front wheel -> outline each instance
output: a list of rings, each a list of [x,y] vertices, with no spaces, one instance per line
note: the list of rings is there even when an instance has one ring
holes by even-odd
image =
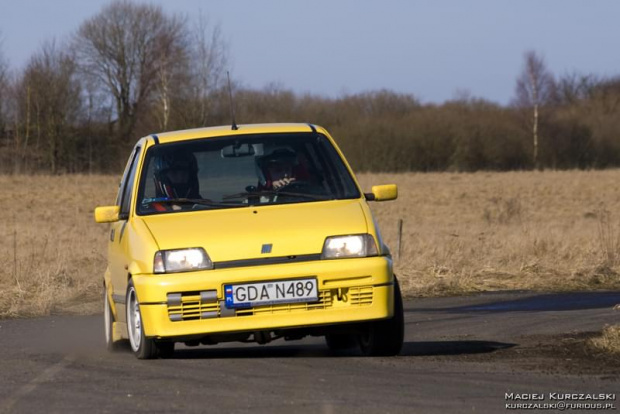
[[[128,286],[126,296],[126,317],[128,333],[130,344],[135,356],[139,359],[154,359],[157,355],[157,348],[154,340],[149,338],[145,337],[142,322],[139,303],[134,285],[132,280],[130,280]]]
[[[393,356],[398,354],[402,347],[404,339],[404,314],[402,298],[400,288],[395,276],[394,279],[394,313],[392,318],[369,323],[363,333],[358,336],[358,340],[361,352],[365,356]]]

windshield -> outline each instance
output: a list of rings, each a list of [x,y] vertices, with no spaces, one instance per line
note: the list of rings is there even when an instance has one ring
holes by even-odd
[[[358,198],[360,194],[350,174],[339,155],[326,137],[320,134],[308,133],[289,134],[263,134],[196,140],[151,146],[148,150],[140,179],[137,213],[141,215],[205,209],[235,208],[262,205],[324,201],[328,200]]]

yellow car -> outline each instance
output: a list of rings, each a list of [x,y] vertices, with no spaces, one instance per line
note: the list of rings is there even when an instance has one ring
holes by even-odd
[[[366,201],[394,200],[397,196],[396,185],[372,186],[372,193],[363,193],[341,151],[325,129],[311,124],[266,124],[205,128],[155,134],[140,139],[133,149],[123,175],[115,205],[95,208],[95,221],[110,224],[108,264],[104,277],[104,312],[106,345],[111,351],[119,341],[128,339],[135,355],[141,359],[172,356],[176,341],[190,346],[231,341],[266,343],[279,338],[293,340],[309,336],[325,336],[329,349],[340,350],[357,347],[363,355],[398,355],[403,343],[403,308],[399,287],[392,269],[392,259]]]

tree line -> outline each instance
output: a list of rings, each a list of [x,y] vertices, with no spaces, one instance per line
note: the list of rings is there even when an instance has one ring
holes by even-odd
[[[112,2],[91,18],[83,22],[71,37],[62,42],[50,41],[42,45],[20,72],[11,72],[7,61],[0,52],[0,173],[118,173],[123,167],[130,149],[139,137],[161,131],[227,124],[232,120],[225,74],[229,59],[228,48],[218,25],[213,25],[202,15],[194,19],[164,12],[161,7],[121,0]],[[381,90],[331,98],[314,95],[299,95],[275,85],[256,90],[232,83],[238,123],[281,122],[312,122],[328,128],[356,169],[367,171],[468,171],[487,170],[599,168],[620,166],[620,77],[605,78],[578,73],[555,77],[539,54],[531,50],[524,54],[522,71],[515,81],[515,99],[507,106],[463,94],[441,104],[423,104],[413,95]]]

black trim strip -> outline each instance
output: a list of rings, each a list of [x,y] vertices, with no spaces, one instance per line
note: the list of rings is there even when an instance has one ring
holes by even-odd
[[[308,125],[311,129],[313,133],[316,133],[317,132],[315,126],[312,124],[308,123]]]
[[[154,140],[156,146],[157,145],[159,144],[159,139],[157,135],[155,134],[153,134],[151,135]]]
[[[321,254],[308,254],[306,255],[302,255],[278,257],[264,258],[248,259],[217,262],[213,262],[214,269],[219,269],[239,267],[243,267],[267,265],[275,264],[292,263],[304,262],[321,260]]]
[[[119,242],[120,243],[123,237],[127,222],[128,221],[124,221],[121,227],[120,233]],[[127,217],[128,219],[128,214]]]

